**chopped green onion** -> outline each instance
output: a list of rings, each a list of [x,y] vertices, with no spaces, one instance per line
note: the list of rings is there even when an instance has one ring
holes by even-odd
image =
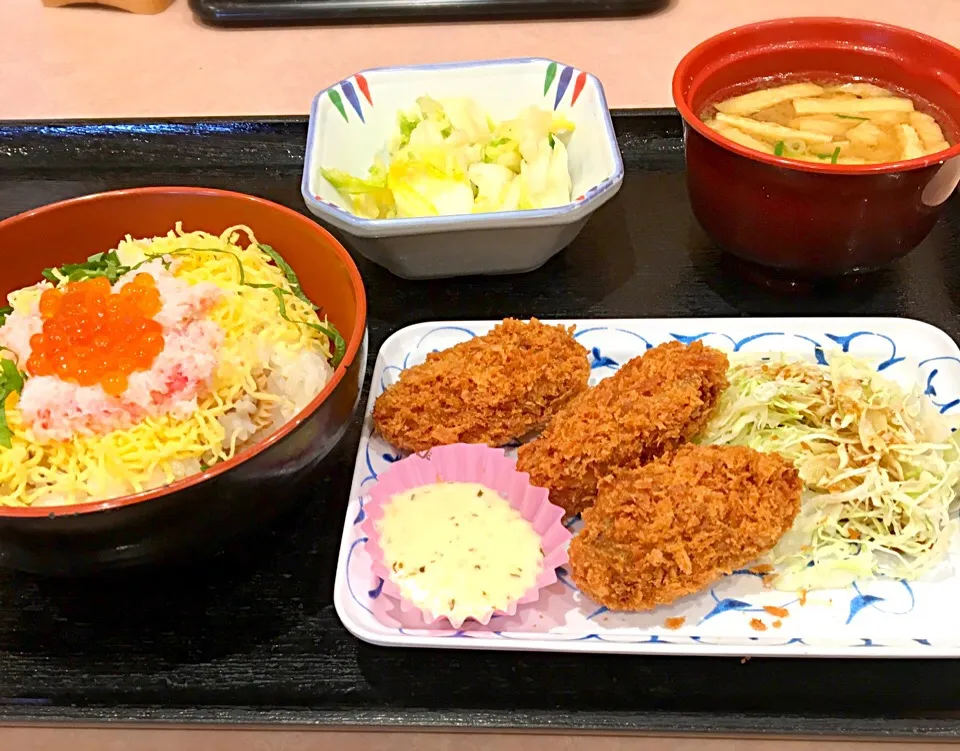
[[[847,119],[861,121],[865,121],[869,119],[869,118],[862,117],[849,115],[839,114],[835,114],[836,117],[843,119]]]
[[[830,158],[832,164],[837,164],[841,148],[838,145],[833,152]]]
[[[19,370],[14,359],[0,358],[0,447],[12,448],[12,432],[8,426],[6,412],[6,401],[12,393],[21,393],[25,382],[24,376]],[[0,347],[0,350],[11,351],[4,348]]]
[[[775,143],[774,154],[777,156],[782,156],[784,151],[785,144],[782,140]]]

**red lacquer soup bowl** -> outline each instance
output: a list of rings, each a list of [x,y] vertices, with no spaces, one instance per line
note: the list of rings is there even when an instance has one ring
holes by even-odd
[[[689,195],[695,216],[722,249],[748,261],[802,275],[829,276],[879,268],[914,249],[931,231],[943,206],[960,179],[960,49],[907,29],[865,21],[833,18],[798,18],[772,21],[733,29],[703,42],[686,55],[675,70],[672,95],[684,121],[686,166]],[[768,86],[792,80],[866,80],[900,90],[938,119],[952,147],[944,151],[912,160],[873,165],[842,165],[801,162],[753,151],[728,140],[705,125],[700,118],[706,106],[727,96],[759,88],[763,78]]]
[[[45,206],[0,222],[0,243],[4,272],[0,285],[0,300],[12,290],[39,282],[43,268],[84,261],[93,254],[112,249],[128,233],[136,238],[164,235],[180,220],[186,230],[202,230],[215,234],[240,223],[251,227],[260,242],[273,246],[296,272],[306,294],[338,329],[346,341],[345,355],[322,391],[288,423],[227,461],[163,487],[134,495],[72,506],[14,508],[0,505],[0,565],[50,575],[77,574],[164,562],[188,562],[200,554],[213,552],[260,529],[279,512],[304,501],[301,481],[315,477],[322,461],[342,437],[357,408],[366,361],[366,298],[359,272],[345,249],[325,230],[296,211],[256,197],[226,191],[187,187],[158,187],[117,191],[83,197]]]

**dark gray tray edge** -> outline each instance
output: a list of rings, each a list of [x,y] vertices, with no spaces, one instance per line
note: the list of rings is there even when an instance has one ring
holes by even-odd
[[[460,0],[456,2],[426,3],[407,0],[380,0],[376,2],[358,2],[354,0],[319,0],[269,2],[259,1],[237,3],[232,0],[189,0],[190,9],[202,23],[224,27],[310,25],[336,26],[367,22],[386,24],[422,24],[440,21],[448,22],[467,21],[471,22],[623,17],[653,14],[670,4],[670,0],[607,0],[586,4],[579,0],[509,0],[505,2],[490,0]]]
[[[362,729],[443,730],[597,734],[664,735],[694,734],[703,736],[784,738],[813,737],[824,740],[835,738],[865,740],[920,739],[955,739],[960,736],[960,718],[887,719],[841,716],[803,717],[788,715],[772,715],[663,712],[637,713],[573,713],[562,716],[544,711],[441,711],[418,708],[390,712],[345,709],[334,711],[295,709],[261,711],[253,708],[215,707],[204,709],[117,706],[113,707],[5,707],[0,710],[0,725],[59,724],[71,726],[111,726],[164,728],[178,724],[217,729]]]

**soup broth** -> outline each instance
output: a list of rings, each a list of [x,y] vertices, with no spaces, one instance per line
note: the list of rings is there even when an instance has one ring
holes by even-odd
[[[913,98],[874,84],[857,81],[818,83],[811,81],[799,81],[782,85],[768,85],[709,104],[701,114],[703,122],[721,135],[745,147],[768,154],[808,162],[855,165],[878,164],[913,159],[945,150],[951,146],[936,118],[917,109],[919,102]]]

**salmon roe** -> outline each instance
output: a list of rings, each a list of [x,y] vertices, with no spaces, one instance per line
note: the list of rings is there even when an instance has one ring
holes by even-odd
[[[34,376],[55,376],[82,386],[101,385],[106,393],[117,397],[127,389],[129,374],[150,369],[164,346],[162,325],[153,318],[161,311],[162,303],[153,276],[141,272],[115,294],[108,279],[100,277],[68,283],[62,288],[44,290],[40,299],[40,311],[43,321],[42,332],[30,338],[31,355],[27,363],[27,372]]]

